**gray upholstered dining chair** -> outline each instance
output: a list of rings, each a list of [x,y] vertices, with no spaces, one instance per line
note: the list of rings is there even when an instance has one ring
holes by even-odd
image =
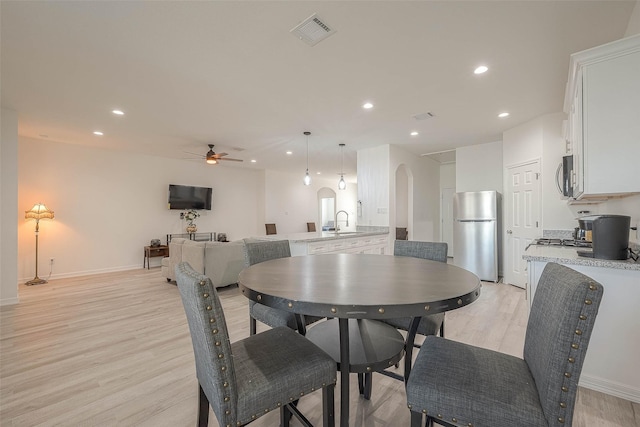
[[[394,246],[394,256],[402,256],[419,258],[446,263],[448,247],[447,243],[443,242],[430,242],[416,241],[396,240]],[[440,336],[444,337],[444,312],[430,315],[423,316],[418,326],[417,333],[424,336],[431,335],[435,335],[440,331]],[[413,318],[397,318],[384,320],[385,322],[401,330],[408,331]]]
[[[295,415],[304,425],[311,425],[294,404],[300,397],[322,388],[324,426],[334,426],[334,390],[337,376],[335,361],[328,355],[304,337],[289,328],[280,327],[231,343],[223,310],[216,289],[209,278],[196,272],[186,263],[180,263],[176,268],[177,283],[189,326],[195,358],[199,392],[198,426],[208,426],[209,407],[211,405],[220,426],[243,426],[273,410],[280,410],[281,425],[288,426],[291,415]]]
[[[265,223],[266,233],[268,235],[273,235],[277,234],[276,224],[274,223],[267,223],[266,225]]]
[[[423,414],[427,415],[427,424],[434,422],[447,426],[458,426],[491,427],[571,425],[579,378],[603,292],[603,286],[582,274],[560,264],[548,263],[541,276],[532,304],[527,327],[523,353],[524,359],[477,347],[432,336],[426,338],[414,364],[406,388],[408,406],[411,412],[411,427],[421,426]]]
[[[415,343],[415,335],[419,334],[424,336],[435,335],[439,332],[441,337],[444,337],[444,313],[435,313],[437,314],[427,315],[422,317],[415,334],[408,333],[405,344],[405,373],[404,378],[393,372],[385,371],[380,371],[381,374],[397,379],[407,381],[407,375],[410,371],[410,366],[412,358],[412,348],[421,346]],[[402,256],[419,258],[446,263],[448,247],[447,243],[443,242],[430,242],[399,240],[395,240],[394,249],[394,256]],[[372,386],[372,373],[359,374],[358,379],[361,392],[366,398],[370,398]],[[403,331],[409,331],[413,319],[409,317],[401,318],[384,319],[382,321]]]
[[[271,327],[286,326],[292,329],[296,329],[304,336],[306,332],[306,326],[321,319],[320,317],[299,315],[263,305],[249,300],[250,330],[250,334],[255,335],[257,328],[257,320]],[[269,260],[287,257],[291,257],[289,240],[269,241],[257,241],[249,239],[244,239],[245,247],[245,265],[249,266]]]

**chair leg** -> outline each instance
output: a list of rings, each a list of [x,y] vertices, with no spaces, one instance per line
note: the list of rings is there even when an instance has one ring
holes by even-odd
[[[283,427],[289,427],[290,425],[290,419],[292,415],[287,404],[283,404],[280,408],[280,426]]]
[[[335,427],[334,406],[334,394],[335,384],[331,384],[324,387],[322,392],[323,406],[323,427]]]
[[[443,321],[440,327],[440,337],[444,338],[445,337],[444,332],[445,334],[444,325],[444,318]]]
[[[411,417],[410,421],[411,419],[410,426],[413,427],[422,427],[422,414],[419,412],[410,411]]]
[[[364,391],[363,396],[366,400],[370,400],[372,391],[372,377],[373,373],[369,372],[365,374],[364,375]]]
[[[207,427],[208,425],[209,407],[210,405],[207,397],[199,383],[199,400],[198,407],[199,405],[197,423],[198,427]]]
[[[257,323],[256,319],[250,316],[250,335],[255,335],[256,333],[257,327]]]

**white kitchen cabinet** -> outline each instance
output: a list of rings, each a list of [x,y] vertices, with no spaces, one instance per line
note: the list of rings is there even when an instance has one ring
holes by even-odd
[[[308,243],[300,242],[291,242],[292,247],[292,252],[303,252],[306,246],[306,254],[353,253],[384,254],[388,253],[388,235],[383,236],[375,236],[359,237]],[[293,248],[295,244],[295,251]]]
[[[640,181],[637,173],[640,157],[640,34],[575,54],[571,56],[569,80],[565,101],[565,109],[568,114],[568,135],[573,156],[574,171],[573,182],[575,199],[601,198],[640,193]]]

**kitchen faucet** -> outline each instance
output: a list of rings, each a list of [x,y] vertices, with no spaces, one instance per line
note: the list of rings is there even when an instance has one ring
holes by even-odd
[[[345,226],[348,227],[349,225],[349,219],[348,221],[349,216],[347,212],[343,210],[339,210],[335,215],[335,218],[336,232],[339,231],[338,218],[338,214],[341,213],[345,213],[346,217],[346,222]]]

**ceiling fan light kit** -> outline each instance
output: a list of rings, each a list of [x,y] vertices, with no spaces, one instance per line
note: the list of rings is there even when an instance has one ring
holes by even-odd
[[[227,153],[217,153],[213,151],[214,144],[208,144],[209,150],[204,156],[194,153],[189,152],[185,152],[185,153],[194,155],[198,156],[203,159],[205,159],[206,163],[213,165],[218,164],[220,160],[230,161],[243,162],[243,160],[239,159],[230,158],[226,158]]]

